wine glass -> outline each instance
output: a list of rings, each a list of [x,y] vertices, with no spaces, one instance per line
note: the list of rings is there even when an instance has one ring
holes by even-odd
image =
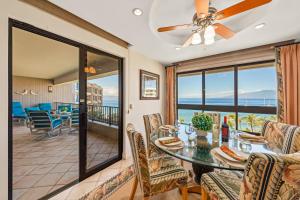
[[[190,145],[192,142],[193,140],[194,142],[194,136],[193,138],[192,134],[194,131],[194,129],[192,125],[190,124],[187,126],[185,126],[185,132],[188,137],[188,141]]]

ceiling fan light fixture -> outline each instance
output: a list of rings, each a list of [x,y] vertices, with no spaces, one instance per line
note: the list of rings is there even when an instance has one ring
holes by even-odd
[[[201,43],[202,41],[200,34],[197,32],[195,34],[194,32],[192,39],[192,43],[193,45],[197,45]]]
[[[209,26],[205,29],[204,36],[206,38],[211,38],[215,37],[216,33],[215,35],[215,28],[211,25]]]
[[[139,8],[134,8],[132,11],[133,14],[137,16],[141,16],[143,13],[143,11]]]

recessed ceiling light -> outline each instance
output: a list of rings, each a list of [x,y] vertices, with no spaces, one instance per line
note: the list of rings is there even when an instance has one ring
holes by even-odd
[[[181,50],[181,48],[179,47],[174,48],[177,50]]]
[[[140,16],[144,13],[143,12],[142,10],[138,8],[134,8],[132,11],[134,15],[139,16]]]
[[[257,25],[256,24],[255,29],[259,29],[263,28],[266,24],[264,23],[262,23]]]

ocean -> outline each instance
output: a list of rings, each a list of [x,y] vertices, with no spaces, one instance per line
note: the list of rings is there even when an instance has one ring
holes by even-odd
[[[264,120],[276,120],[276,115],[262,114],[255,114],[250,116],[256,118],[251,123],[249,120],[249,115],[252,113],[239,113],[238,120],[239,121],[238,128],[241,130],[245,130],[255,132],[261,132],[261,127]],[[243,106],[256,106],[273,107],[277,107],[277,99],[239,99],[238,105]],[[202,112],[199,110],[188,110],[178,109],[178,118],[179,122],[184,123],[191,123],[191,120],[195,112]],[[219,105],[234,106],[234,99],[224,98],[207,98],[205,103],[208,105]],[[185,104],[198,105],[202,104],[202,100],[199,98],[181,98],[177,100],[179,104]],[[227,116],[230,124],[229,125],[231,129],[235,129],[235,117],[236,117],[234,113],[224,112],[220,112],[221,116],[221,122],[223,122],[224,116]]]

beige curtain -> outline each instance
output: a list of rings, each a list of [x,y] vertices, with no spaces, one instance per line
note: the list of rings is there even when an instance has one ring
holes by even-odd
[[[175,124],[176,114],[176,73],[176,66],[166,67],[166,124],[174,125]]]
[[[278,84],[278,120],[285,123],[295,125],[300,125],[300,44],[291,45],[282,47],[277,49],[277,62]]]

